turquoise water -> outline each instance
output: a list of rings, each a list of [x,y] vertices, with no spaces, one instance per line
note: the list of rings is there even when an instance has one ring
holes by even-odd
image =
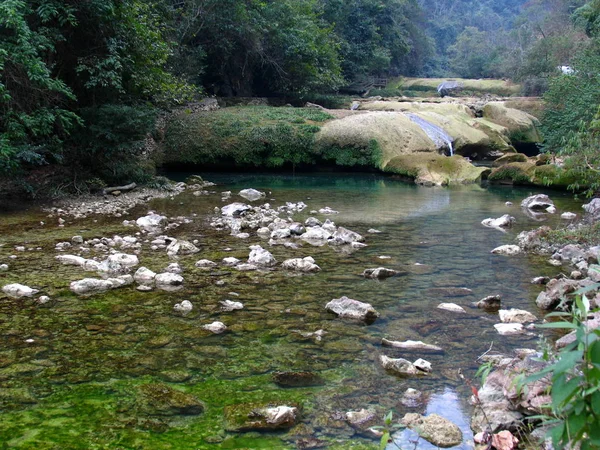
[[[498,316],[471,308],[470,303],[491,294],[502,294],[504,307],[526,309],[541,317],[534,303],[540,288],[528,282],[534,276],[555,274],[560,270],[528,255],[506,257],[489,254],[494,247],[512,242],[519,231],[540,225],[520,212],[519,203],[524,197],[542,190],[502,187],[422,188],[378,175],[334,174],[290,176],[223,174],[202,174],[218,184],[208,196],[181,195],[138,208],[126,217],[67,221],[63,229],[36,208],[0,216],[0,262],[11,265],[9,272],[0,272],[0,285],[18,282],[38,288],[53,301],[42,306],[29,299],[13,300],[0,294],[0,448],[124,448],[147,449],[248,448],[295,448],[301,438],[317,437],[333,448],[377,448],[377,442],[354,431],[339,416],[346,411],[372,408],[382,417],[391,409],[397,418],[408,412],[436,411],[460,424],[467,438],[461,448],[469,448],[468,418],[470,389],[456,376],[459,369],[473,379],[478,366],[476,359],[492,345],[499,353],[536,345],[536,336],[502,337],[493,328]],[[171,217],[184,216],[194,219],[167,234],[186,240],[199,239],[200,253],[179,258],[186,284],[181,292],[139,292],[132,286],[80,299],[67,289],[70,281],[94,275],[55,263],[55,244],[80,234],[87,238],[133,234],[138,230],[122,226],[121,220],[138,218],[150,209]],[[368,247],[350,252],[339,248],[304,245],[299,248],[272,247],[255,235],[245,241],[208,227],[215,207],[243,199],[234,194],[249,186],[268,192],[266,201],[275,207],[290,201],[304,201],[309,207],[295,218],[305,220],[311,210],[329,206],[340,213],[326,217],[365,236]],[[242,403],[293,403],[302,406],[301,423],[287,432],[233,432],[226,419],[229,410]],[[224,257],[248,258],[248,246],[259,242],[279,260],[312,255],[323,270],[317,274],[293,275],[278,269],[268,272],[240,272],[221,266],[209,272],[193,267],[201,257],[219,262]],[[204,402],[204,412],[198,415],[160,414],[148,406],[139,386],[150,383],[162,383]],[[382,316],[369,326],[343,321],[324,311],[324,304],[343,295],[372,304]],[[378,364],[380,354],[414,360],[422,356],[433,364],[432,375],[416,379],[402,379],[385,372]],[[272,382],[274,371],[318,372],[324,382],[320,386],[284,388]],[[381,339],[418,340],[442,346],[444,354],[409,353],[381,346]],[[154,251],[144,242],[140,262],[158,273],[171,262],[164,251]],[[506,233],[480,226],[481,220],[507,213],[516,217],[516,227]],[[367,280],[360,276],[364,269],[382,266],[403,271],[403,275],[381,281]],[[404,407],[399,400],[409,386],[424,392],[430,400],[417,409]],[[567,194],[549,192],[560,212],[582,210]],[[200,327],[219,319],[230,328],[224,335],[210,335]],[[455,302],[465,307],[467,314],[454,314],[436,309],[440,302]],[[240,311],[220,313],[219,300],[241,301],[246,307]],[[187,299],[195,306],[186,317],[172,311],[173,305]],[[321,329],[328,332],[321,341],[300,334]],[[471,295],[455,297],[449,288],[471,288]],[[549,217],[548,225],[561,226],[558,214]],[[231,199],[223,203],[219,192],[234,191]],[[14,246],[25,244],[26,252],[15,252]],[[382,233],[367,233],[372,227]]]

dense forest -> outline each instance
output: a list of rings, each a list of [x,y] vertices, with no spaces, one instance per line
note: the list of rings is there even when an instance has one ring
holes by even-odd
[[[370,76],[507,77],[524,84],[524,94],[538,95],[549,89],[549,101],[555,103],[547,126],[550,151],[563,147],[568,133],[571,152],[596,138],[594,120],[599,99],[597,76],[600,66],[597,45],[599,2],[548,0],[433,0],[91,0],[83,2],[72,0],[1,0],[0,11],[0,173],[16,175],[33,167],[57,162],[67,179],[95,179],[98,183],[148,179],[148,168],[123,164],[127,156],[137,152],[145,135],[153,129],[158,112],[206,96],[272,96],[288,94],[335,93],[342,87]],[[560,115],[573,84],[586,89],[586,96],[572,100],[586,105],[573,105],[569,118]],[[576,73],[565,81],[556,66],[575,66]]]

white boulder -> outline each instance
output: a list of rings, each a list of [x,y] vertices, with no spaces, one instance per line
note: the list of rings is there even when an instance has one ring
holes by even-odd
[[[11,284],[5,285],[1,290],[7,295],[14,298],[31,297],[39,292],[39,290],[31,288],[31,287],[17,283],[13,283],[15,284]]]

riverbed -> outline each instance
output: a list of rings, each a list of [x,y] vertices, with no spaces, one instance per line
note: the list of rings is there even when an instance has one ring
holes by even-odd
[[[525,309],[543,318],[534,301],[541,288],[529,282],[534,276],[558,274],[559,269],[531,255],[503,256],[489,253],[496,246],[513,243],[518,232],[541,225],[518,207],[523,198],[545,190],[536,188],[460,186],[449,188],[426,188],[375,174],[329,174],[281,175],[203,174],[204,178],[216,183],[205,196],[190,192],[140,205],[122,217],[91,215],[84,219],[50,216],[39,207],[15,208],[0,215],[0,264],[9,264],[9,271],[0,272],[0,284],[21,283],[35,288],[52,300],[40,305],[34,298],[12,299],[0,293],[0,448],[73,449],[101,449],[296,448],[308,438],[318,438],[329,448],[377,448],[378,442],[352,429],[342,418],[345,412],[371,408],[382,417],[391,410],[397,418],[408,412],[438,412],[461,426],[465,438],[459,449],[473,447],[468,425],[470,388],[458,376],[459,369],[472,380],[479,365],[477,358],[491,347],[500,353],[537,346],[538,335],[499,336],[494,328],[499,316],[472,307],[472,303],[490,294],[501,294],[504,308]],[[55,245],[81,235],[84,240],[115,236],[135,236],[142,244],[139,254],[140,264],[158,273],[174,260],[183,267],[184,288],[176,292],[141,292],[130,286],[88,297],[79,297],[69,290],[69,282],[92,276],[78,268],[57,263]],[[209,226],[217,208],[243,199],[235,194],[244,187],[264,191],[272,208],[301,200],[309,206],[293,220],[328,219],[365,237],[366,248],[301,245],[297,248],[271,246],[253,231],[244,240]],[[225,418],[228,407],[246,403],[296,404],[302,410],[300,423],[290,430],[274,432],[232,431]],[[164,250],[151,250],[150,239],[122,222],[144,216],[150,209],[182,224],[164,234],[198,243],[201,252],[171,260]],[[246,260],[252,244],[261,244],[280,262],[290,258],[313,256],[321,272],[297,275],[280,269],[241,272],[220,264],[226,256]],[[204,405],[202,414],[153,414],[140,398],[140,386],[158,382],[199,399]],[[345,321],[324,310],[326,302],[344,296],[372,304],[381,316],[372,324]],[[434,368],[429,376],[405,379],[386,372],[379,364],[379,355],[429,360]],[[313,387],[282,387],[273,381],[273,373],[281,371],[310,371],[323,380]],[[558,227],[566,225],[559,215],[565,211],[581,212],[581,204],[565,193],[548,191],[559,213],[546,216],[544,223]],[[420,354],[381,346],[381,339],[418,340],[442,347],[444,353]],[[482,219],[512,214],[517,224],[506,233],[481,226]],[[363,269],[385,267],[400,271],[400,275],[380,281],[363,278]],[[415,407],[406,407],[399,401],[408,387],[424,392],[423,401]],[[220,335],[207,334],[201,326],[219,320],[229,328]],[[453,313],[435,308],[444,301],[463,305],[467,313]],[[244,309],[223,313],[219,301],[241,301]],[[186,316],[172,309],[183,300],[191,301],[195,308]],[[219,264],[214,270],[195,268],[195,261],[206,258]],[[310,212],[327,206],[339,213],[328,215]],[[83,256],[103,258],[104,254],[91,249]],[[221,200],[222,191],[233,191],[231,199]],[[319,330],[327,332],[321,338],[309,334]],[[65,253],[81,254],[76,245]],[[433,448],[421,440],[417,448]]]

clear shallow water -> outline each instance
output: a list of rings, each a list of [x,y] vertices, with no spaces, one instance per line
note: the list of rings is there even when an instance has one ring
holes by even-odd
[[[186,282],[183,291],[141,293],[130,287],[83,299],[69,293],[68,282],[94,275],[56,264],[54,245],[80,233],[86,238],[133,234],[135,230],[121,226],[122,217],[67,222],[65,229],[35,210],[0,215],[0,263],[8,262],[12,270],[0,274],[0,284],[19,282],[41,289],[54,300],[48,307],[36,306],[32,300],[12,300],[0,295],[0,442],[7,448],[150,448],[181,449],[212,448],[295,448],[297,439],[313,435],[330,443],[328,448],[376,448],[376,442],[361,436],[339,420],[339,412],[371,407],[382,415],[393,409],[397,418],[408,412],[435,411],[459,423],[467,434],[470,390],[457,378],[458,368],[472,378],[477,368],[476,358],[494,342],[494,350],[509,352],[513,348],[536,345],[535,337],[501,337],[493,330],[498,317],[469,307],[470,303],[492,293],[502,294],[504,306],[526,309],[541,317],[534,300],[540,288],[529,284],[531,277],[557,273],[557,269],[529,256],[506,257],[490,255],[491,248],[512,242],[519,231],[540,225],[519,211],[520,199],[542,190],[503,188],[423,188],[375,175],[324,174],[295,176],[205,174],[205,178],[219,183],[213,195],[197,197],[187,193],[172,200],[158,200],[133,212],[127,218],[137,218],[151,208],[170,217],[196,214],[193,221],[169,233],[173,237],[200,240],[201,253],[180,258]],[[254,236],[244,241],[207,227],[215,206],[223,206],[219,192],[249,187],[268,191],[267,200],[274,206],[302,200],[310,207],[296,219],[306,219],[309,210],[328,206],[341,212],[328,218],[365,236],[369,247],[350,253],[327,247],[269,248],[279,262],[292,257],[313,256],[323,271],[302,277],[277,270],[266,273],[242,273],[222,267],[207,273],[193,267],[197,259],[248,258],[248,245],[265,242]],[[303,406],[302,424],[286,433],[233,433],[225,430],[224,407],[249,402],[297,402]],[[143,407],[138,386],[159,381],[203,400],[207,410],[200,416],[152,415]],[[323,310],[326,302],[344,295],[373,304],[382,316],[370,326],[341,321]],[[422,356],[433,364],[433,374],[427,378],[401,379],[383,371],[377,362],[380,354],[414,360]],[[311,370],[319,373],[326,382],[323,386],[283,389],[272,382],[272,373],[281,370]],[[444,347],[444,355],[409,353],[380,346],[381,338],[421,340]],[[480,226],[481,220],[507,213],[517,217],[517,226],[507,234]],[[144,243],[140,263],[158,272],[171,262],[164,251],[154,252]],[[431,401],[420,409],[405,408],[398,400],[409,386],[425,392]],[[361,278],[363,269],[381,266],[402,270],[407,273],[381,282]],[[550,191],[559,211],[579,211],[581,206],[565,194]],[[225,335],[209,336],[199,327],[215,320],[222,320],[230,329]],[[218,302],[227,298],[245,303],[244,311],[220,313]],[[435,309],[440,302],[455,302],[467,308],[467,314],[457,315]],[[193,302],[195,311],[184,317],[172,311],[173,305],[185,299]],[[329,332],[320,342],[297,333],[315,331],[320,328]],[[453,298],[447,288],[472,288],[473,295]],[[14,245],[43,249],[16,253]],[[557,213],[549,219],[552,226],[561,223]],[[369,227],[381,230],[382,234],[367,234]]]

